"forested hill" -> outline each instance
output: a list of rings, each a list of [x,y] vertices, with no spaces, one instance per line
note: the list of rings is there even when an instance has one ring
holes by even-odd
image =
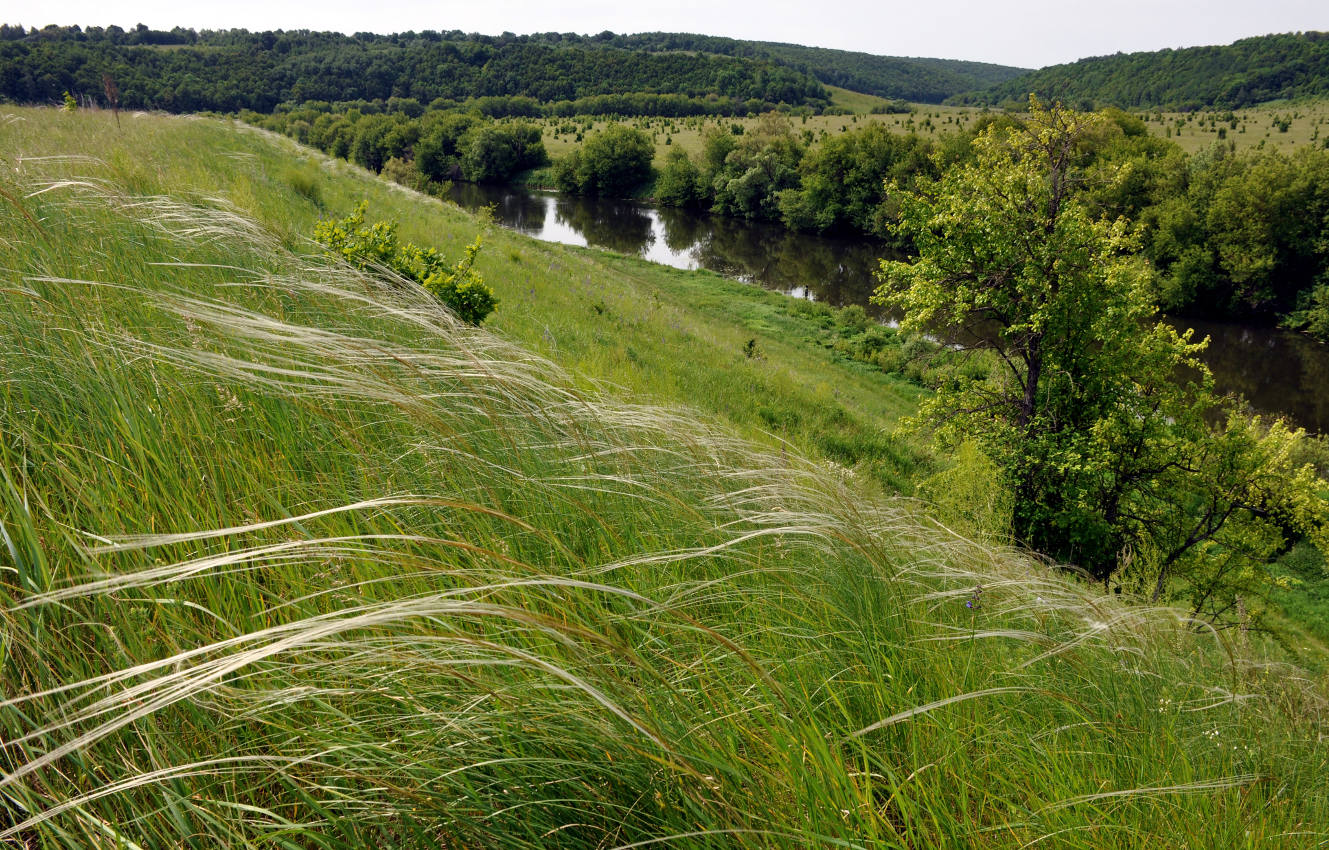
[[[1244,107],[1276,99],[1329,95],[1329,32],[1307,32],[1263,36],[1240,40],[1228,46],[1211,46],[1086,58],[1073,63],[1048,67],[992,87],[951,98],[954,103],[995,105],[1013,101],[1023,102],[1030,92],[1078,106],[1105,105],[1183,109]]]
[[[626,49],[654,51],[693,51],[774,61],[810,74],[823,83],[883,97],[926,103],[938,103],[955,94],[998,84],[1028,73],[1026,69],[986,63],[943,59],[895,57],[782,43],[750,41],[686,33],[656,32],[620,36],[606,32],[587,37],[564,34],[539,34],[531,38],[580,43],[590,42]]]
[[[696,99],[718,97],[759,110],[781,104],[819,106],[829,103],[829,93],[813,76],[767,58],[730,57],[691,52],[655,52],[609,49],[593,44],[551,44],[549,40],[508,34],[498,37],[430,32],[389,35],[323,33],[300,31],[252,33],[246,30],[206,31],[67,27],[50,26],[39,31],[0,25],[0,97],[21,103],[56,102],[66,90],[76,97],[103,98],[103,74],[110,74],[118,85],[121,106],[179,111],[269,111],[282,102],[412,99],[420,103],[490,96],[522,96],[546,103],[628,93],[649,93]]]

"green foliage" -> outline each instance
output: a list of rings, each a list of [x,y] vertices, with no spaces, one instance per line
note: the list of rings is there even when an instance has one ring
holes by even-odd
[[[1273,100],[1329,94],[1329,35],[1321,32],[1300,32],[1243,39],[1226,46],[1209,46],[1094,57],[1038,70],[986,89],[951,98],[950,102],[996,105],[1026,97],[1031,92],[1041,97],[1058,97],[1070,103],[1111,104],[1124,108],[1157,107],[1189,110],[1206,107],[1231,109]]]
[[[62,110],[71,113],[77,111],[78,105],[75,99],[68,90],[63,92],[62,106]]]
[[[464,179],[474,182],[503,182],[521,171],[546,164],[548,160],[539,127],[529,124],[506,124],[489,123],[473,127],[458,141],[457,147],[460,157],[460,173]]]
[[[266,113],[285,102],[372,100],[390,112],[413,118],[423,104],[441,100],[470,104],[490,116],[533,115],[544,104],[581,102],[594,111],[596,97],[631,96],[630,108],[659,108],[663,114],[708,114],[708,96],[743,109],[829,102],[829,93],[807,72],[768,58],[718,56],[710,53],[607,49],[560,37],[548,44],[532,37],[489,37],[460,33],[342,34],[304,30],[259,33],[240,30],[145,32],[122,38],[110,28],[49,27],[40,39],[0,40],[0,95],[24,104],[57,100],[62,90],[101,92],[103,70],[114,68],[123,107],[162,109],[175,112],[255,110]]]
[[[358,269],[379,272],[387,271],[422,286],[451,309],[465,322],[479,326],[497,305],[494,295],[473,267],[481,246],[479,237],[466,249],[463,259],[450,267],[441,253],[432,248],[421,248],[411,243],[399,242],[396,222],[379,221],[367,226],[363,223],[369,202],[363,200],[350,215],[340,220],[319,220],[312,235],[333,254]]]
[[[1298,310],[1309,311],[1287,321],[1315,330],[1315,290],[1329,267],[1329,152],[1304,148],[1292,156],[1263,151],[1237,156],[1220,145],[1192,157],[1178,182],[1142,215],[1146,224],[1147,251],[1162,273],[1165,307],[1234,316],[1286,317]]]
[[[419,138],[414,149],[414,162],[421,173],[431,180],[444,180],[461,176],[460,163],[461,141],[469,131],[479,123],[479,119],[469,113],[447,112],[430,112],[423,121]]]
[[[418,125],[402,115],[369,115],[358,120],[350,143],[349,158],[356,163],[374,172],[379,172],[390,158],[403,158],[408,155],[418,137]]]
[[[796,188],[799,183],[799,166],[806,149],[788,119],[774,114],[766,114],[755,128],[728,144],[719,141],[723,134],[713,132],[706,140],[705,156],[707,167],[705,176],[713,191],[712,210],[718,213],[751,219],[773,219],[778,217],[779,194],[783,191]]]
[[[590,195],[625,196],[650,179],[652,172],[651,162],[654,156],[654,145],[649,135],[642,131],[622,124],[611,123],[602,130],[588,136],[582,146],[556,165],[555,180],[561,191]]]
[[[1302,293],[1300,300],[1301,308],[1288,316],[1286,323],[1291,328],[1303,330],[1323,341],[1329,341],[1329,283],[1318,283],[1310,291]]]
[[[943,334],[957,346],[994,352],[1000,366],[987,378],[962,376],[924,404],[922,419],[935,425],[942,439],[971,439],[999,467],[1014,498],[1012,521],[1015,538],[1051,556],[1080,565],[1101,582],[1119,576],[1147,584],[1156,599],[1169,589],[1185,597],[1196,613],[1215,618],[1233,615],[1239,596],[1255,592],[1268,578],[1265,564],[1284,545],[1285,533],[1324,535],[1326,512],[1310,468],[1292,462],[1304,434],[1230,415],[1220,427],[1208,424],[1220,404],[1197,354],[1203,347],[1156,321],[1148,269],[1129,255],[1137,244],[1126,221],[1095,217],[1081,189],[1092,160],[1083,143],[1101,130],[1103,118],[1032,103],[1029,122],[1012,129],[990,128],[975,141],[976,161],[953,167],[915,191],[895,190],[901,199],[898,230],[919,248],[916,262],[882,262],[882,285],[874,299],[904,311],[902,329]]]
[[[701,171],[684,150],[675,149],[670,151],[665,164],[656,180],[654,191],[656,201],[664,206],[689,207],[700,205],[708,199],[709,194],[704,186]]]
[[[930,146],[918,136],[893,134],[880,124],[869,125],[832,137],[809,150],[800,165],[801,179],[797,189],[786,191],[779,196],[779,208],[784,222],[794,228],[821,232],[840,230],[885,235],[886,229],[883,219],[886,181],[892,179],[906,185],[917,176],[935,174],[929,154]]]
[[[1002,469],[984,454],[974,440],[963,440],[948,454],[949,465],[928,477],[920,485],[918,495],[931,505],[938,519],[950,528],[965,536],[995,542],[1006,542],[1009,538],[1013,513],[1013,498],[1005,483]]]
[[[417,168],[415,161],[392,157],[384,164],[381,174],[383,178],[416,191],[440,197],[446,197],[451,185],[450,181],[439,181],[428,178]]]

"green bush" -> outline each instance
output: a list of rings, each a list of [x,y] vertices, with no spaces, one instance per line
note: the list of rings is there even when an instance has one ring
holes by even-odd
[[[656,201],[662,205],[682,207],[695,206],[707,200],[705,189],[700,170],[684,150],[675,149],[670,151],[665,164],[657,180],[655,188]]]
[[[352,214],[341,220],[320,220],[314,227],[314,238],[335,255],[357,268],[375,272],[388,271],[419,284],[444,303],[466,322],[478,326],[493,310],[497,303],[493,293],[472,266],[481,246],[479,237],[468,247],[462,260],[449,267],[443,255],[433,248],[421,248],[411,243],[400,243],[396,232],[397,222],[382,221],[366,226],[363,221],[369,204],[363,200]]]
[[[592,195],[625,195],[650,179],[654,147],[649,134],[620,124],[610,124],[604,130],[591,134],[580,149],[571,153],[555,165],[555,180],[560,191]]]
[[[470,129],[459,141],[460,171],[464,179],[474,182],[503,182],[521,171],[546,164],[548,160],[539,127],[528,124],[488,124]]]

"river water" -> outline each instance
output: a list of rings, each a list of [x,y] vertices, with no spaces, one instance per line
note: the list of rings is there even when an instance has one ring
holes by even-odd
[[[865,305],[876,284],[873,273],[886,250],[884,244],[866,237],[841,238],[799,233],[775,224],[747,221],[670,208],[656,208],[632,202],[535,193],[509,187],[455,183],[450,198],[468,210],[492,206],[497,224],[546,241],[602,248],[683,269],[705,269],[767,288],[836,305]],[[1257,412],[1286,416],[1309,431],[1329,434],[1329,347],[1298,334],[1261,326],[1174,317],[1168,320],[1180,329],[1193,326],[1199,335],[1212,339],[1204,358],[1213,372],[1218,391],[1242,395]]]

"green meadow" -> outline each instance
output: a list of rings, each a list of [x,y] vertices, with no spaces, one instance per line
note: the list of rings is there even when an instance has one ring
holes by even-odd
[[[1329,140],[1329,101],[1320,99],[1289,102],[1276,102],[1235,110],[1199,110],[1191,112],[1127,110],[1144,120],[1150,134],[1173,141],[1190,154],[1222,141],[1239,151],[1254,148],[1277,150],[1287,153],[1304,146],[1323,147]],[[911,104],[912,112],[872,114],[872,108],[885,108],[891,100],[832,87],[833,104],[851,114],[835,115],[790,116],[793,127],[812,141],[868,123],[878,123],[897,133],[912,133],[938,140],[951,133],[971,131],[982,118],[1002,113],[998,110],[974,107],[925,104]],[[761,117],[702,117],[678,118],[655,117],[614,119],[603,117],[553,118],[534,121],[542,127],[544,143],[551,157],[557,158],[574,150],[585,136],[615,120],[649,132],[656,145],[655,168],[661,168],[675,145],[697,159],[701,155],[703,134],[710,128],[747,130],[756,127]]]
[[[911,494],[931,495],[960,520],[983,513],[982,481],[898,428],[923,391],[828,346],[837,314],[713,275],[664,269],[633,258],[536,242],[268,134],[225,121],[160,117],[18,109],[0,112],[0,844],[40,848],[899,847],[1319,847],[1329,840],[1329,687],[1254,634],[1210,629],[1175,611],[1108,594],[984,537],[982,523],[937,522]],[[500,301],[483,329],[461,324],[418,287],[337,264],[307,239],[318,218],[345,215],[363,198],[409,240],[456,257],[480,234],[479,270]]]

